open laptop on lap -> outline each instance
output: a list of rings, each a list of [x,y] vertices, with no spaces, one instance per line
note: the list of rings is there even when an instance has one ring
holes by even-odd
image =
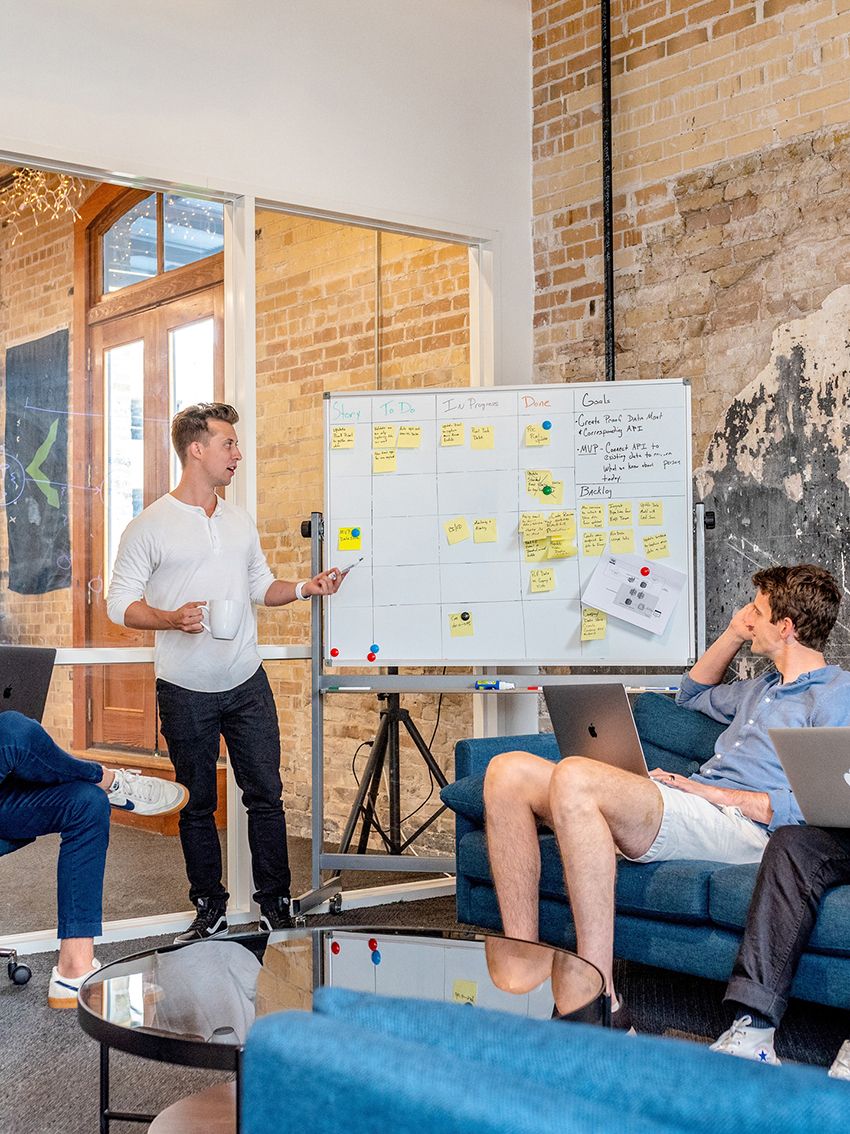
[[[0,645],[0,712],[14,710],[41,723],[55,661],[56,650],[51,648],[25,647]]]
[[[850,728],[846,727],[769,728],[769,733],[803,816],[808,824],[823,827],[850,828]]]
[[[544,686],[543,692],[556,740],[562,756],[580,756],[594,759],[642,776],[648,776],[648,769],[626,692],[622,684],[601,683],[595,684]]]

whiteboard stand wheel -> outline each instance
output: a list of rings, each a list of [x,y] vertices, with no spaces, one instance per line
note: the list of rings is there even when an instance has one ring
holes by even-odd
[[[329,900],[329,912],[333,914],[337,914],[341,912],[342,908],[342,893],[336,893]]]

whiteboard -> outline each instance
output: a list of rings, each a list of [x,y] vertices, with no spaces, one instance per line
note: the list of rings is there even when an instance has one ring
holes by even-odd
[[[344,568],[356,562],[337,595],[324,604],[324,660],[330,666],[528,664],[660,666],[688,664],[694,655],[690,386],[682,380],[628,382],[331,394],[325,395],[325,467],[324,564]],[[682,572],[686,577],[682,595],[662,635],[582,610],[582,594],[603,556],[626,551]]]

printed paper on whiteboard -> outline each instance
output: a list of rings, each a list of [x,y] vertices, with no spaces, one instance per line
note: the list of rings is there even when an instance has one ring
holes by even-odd
[[[606,551],[600,558],[599,563],[582,594],[582,604],[605,612],[610,616],[658,635],[663,633],[684,589],[687,579],[685,573],[661,564],[654,560],[647,560],[635,555],[615,554]]]

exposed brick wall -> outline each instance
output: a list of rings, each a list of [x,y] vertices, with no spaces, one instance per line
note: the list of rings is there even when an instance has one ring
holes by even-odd
[[[694,386],[695,460],[698,464],[724,407],[767,357],[772,329],[781,321],[805,311],[846,278],[848,248],[842,219],[846,203],[846,125],[850,120],[850,6],[849,0],[702,0],[613,0],[612,17],[616,323],[618,378],[687,376]],[[534,89],[533,168],[535,271],[535,381],[604,378],[600,156],[599,5],[593,0],[556,3],[532,0]]]
[[[300,536],[300,520],[323,508],[323,392],[356,389],[467,385],[469,381],[469,284],[467,248],[263,211],[257,218],[258,523],[262,542],[274,572],[285,579],[305,578],[309,571],[309,543]],[[268,667],[280,710],[283,740],[285,787],[290,829],[297,834],[310,833],[310,676],[308,663],[280,663]],[[328,697],[325,715],[326,830],[332,835],[340,830],[357,792],[350,765],[356,745],[374,735],[378,721],[375,697]],[[294,643],[309,641],[309,613],[306,604],[260,614],[261,640]],[[448,770],[454,739],[472,730],[469,698],[446,697],[435,749],[437,760]],[[403,815],[428,794],[428,778],[410,744],[402,739]],[[436,719],[437,698],[412,696],[403,700],[428,741]],[[423,846],[448,845],[447,821],[429,832]],[[375,319],[379,304],[379,365],[376,369]],[[361,769],[369,750],[363,750],[357,767]]]
[[[20,217],[18,238],[9,226],[0,227],[0,430],[5,430],[5,351],[11,346],[36,339],[66,327],[73,335],[73,217],[68,214],[56,220],[34,218],[31,212]],[[71,587],[36,596],[20,595],[8,590],[8,548],[5,509],[0,512],[0,641],[13,644],[72,646]],[[71,670],[64,668],[55,670],[44,723],[59,744],[70,746],[72,731]],[[69,470],[76,466],[73,441],[69,430]],[[79,493],[71,491],[71,508],[81,504]],[[80,201],[96,186],[87,183]],[[69,379],[73,381],[70,369],[72,343],[69,337]]]

